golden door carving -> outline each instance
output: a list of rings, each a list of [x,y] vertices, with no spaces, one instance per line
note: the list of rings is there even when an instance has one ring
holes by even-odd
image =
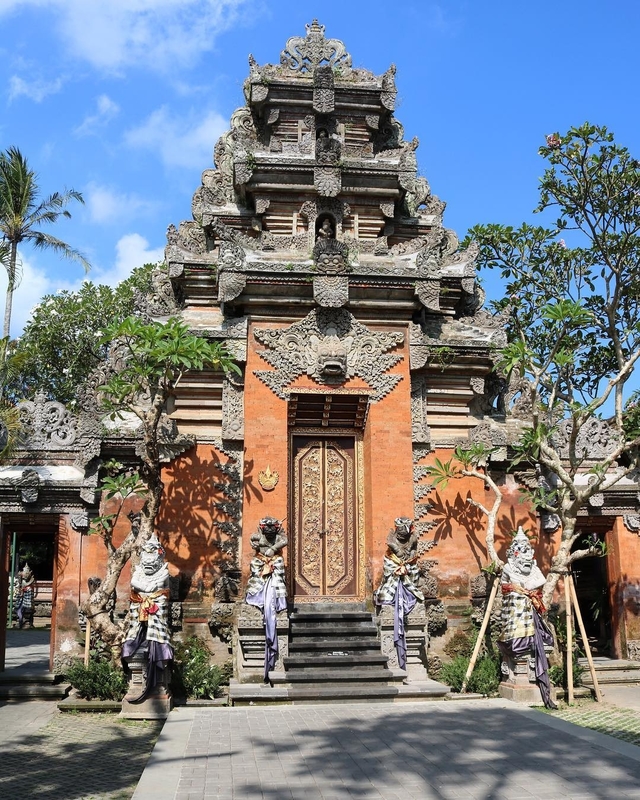
[[[358,532],[356,502],[356,470],[354,440],[351,436],[331,439],[295,436],[293,440],[293,568],[293,594],[298,597],[352,597],[358,594]]]

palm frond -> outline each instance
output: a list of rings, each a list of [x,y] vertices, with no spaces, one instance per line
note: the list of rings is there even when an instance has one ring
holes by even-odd
[[[32,242],[35,247],[41,249],[52,249],[63,257],[71,260],[75,260],[82,264],[86,272],[90,269],[90,265],[88,261],[82,253],[61,240],[49,234],[39,231],[30,231],[25,234],[25,238]]]

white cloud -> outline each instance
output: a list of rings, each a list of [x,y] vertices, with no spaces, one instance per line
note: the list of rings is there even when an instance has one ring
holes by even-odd
[[[83,280],[90,280],[94,283],[115,286],[130,276],[133,269],[147,263],[157,263],[164,258],[164,247],[152,248],[144,237],[135,232],[121,237],[116,244],[116,251],[113,266],[107,269],[94,269],[82,279],[71,282],[60,277],[52,278],[43,270],[22,258],[22,278],[19,287],[14,291],[11,326],[11,336],[15,338],[20,335],[33,310],[40,302],[44,295],[53,294],[60,290],[78,291]],[[4,299],[7,282],[5,269],[0,269],[0,312],[4,314]]]
[[[99,223],[108,223],[123,219],[130,219],[136,216],[147,214],[157,209],[158,204],[141,198],[134,194],[119,193],[106,186],[95,183],[90,183],[84,193],[87,208],[92,222]]]
[[[25,96],[38,103],[42,101],[48,95],[57,93],[63,86],[64,80],[60,77],[52,81],[48,81],[40,79],[28,81],[16,75],[12,75],[9,80],[9,100],[11,101],[21,96]]]
[[[228,122],[218,113],[211,111],[202,119],[201,113],[193,114],[187,119],[183,116],[172,117],[167,107],[163,106],[152,113],[139,127],[129,130],[125,135],[125,141],[130,146],[158,152],[166,166],[189,168],[208,166],[212,161],[213,146],[221,134],[228,129]]]
[[[38,304],[43,295],[50,293],[55,290],[53,284],[44,271],[22,258],[22,279],[13,296],[11,327],[11,337],[19,336],[31,314],[32,309]],[[6,272],[3,268],[0,272],[0,307],[4,316],[4,304],[7,282]]]
[[[28,5],[51,10],[55,15],[57,27],[69,51],[100,69],[115,72],[124,67],[140,65],[163,71],[194,63],[201,54],[212,49],[216,35],[233,24],[242,9],[252,4],[255,0],[89,0],[0,0],[0,14],[21,10]]]
[[[116,244],[116,256],[114,266],[107,270],[94,270],[88,275],[92,282],[114,286],[129,277],[134,268],[139,267],[146,263],[154,263],[164,260],[164,246],[156,248],[151,248],[148,241],[140,234],[132,233],[121,237]]]
[[[120,107],[104,93],[97,98],[95,113],[87,115],[83,121],[73,132],[77,135],[87,135],[95,132],[98,128],[102,127],[112,120],[120,112]]]

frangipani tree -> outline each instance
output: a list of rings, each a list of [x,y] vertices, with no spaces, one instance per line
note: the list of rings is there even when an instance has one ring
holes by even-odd
[[[123,634],[121,627],[111,619],[108,608],[123,567],[153,533],[163,493],[162,469],[163,427],[167,403],[185,373],[210,368],[239,371],[222,344],[193,334],[178,318],[171,318],[165,323],[153,322],[147,323],[135,317],[129,317],[104,331],[104,342],[115,342],[117,367],[99,388],[103,410],[115,421],[131,414],[139,421],[140,446],[135,449],[140,462],[138,468],[126,468],[114,461],[106,465],[102,486],[105,500],[115,500],[116,512],[103,514],[93,521],[91,531],[102,538],[108,553],[106,572],[101,584],[81,606],[102,639],[117,653]],[[139,514],[130,517],[130,530],[118,546],[114,539],[115,528],[128,499],[137,496],[141,505]]]
[[[478,243],[480,267],[498,271],[504,283],[505,298],[495,305],[500,311],[510,307],[509,343],[497,356],[497,367],[511,382],[507,397],[529,411],[515,445],[518,460],[538,467],[544,479],[530,497],[539,508],[558,515],[562,532],[543,593],[547,606],[559,579],[576,559],[601,552],[597,541],[582,542],[578,516],[591,497],[610,488],[639,466],[640,428],[628,403],[632,395],[634,371],[640,355],[640,163],[604,129],[587,123],[562,135],[551,134],[539,152],[549,165],[541,179],[538,212],[554,213],[554,224],[549,227],[522,225],[518,228],[494,224],[472,227],[464,244],[474,241]]]

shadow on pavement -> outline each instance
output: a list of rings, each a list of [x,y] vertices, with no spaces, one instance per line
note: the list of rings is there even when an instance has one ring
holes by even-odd
[[[36,733],[18,736],[0,746],[0,797],[12,800],[72,800],[85,797],[130,797],[141,774],[163,723],[124,722],[111,715],[77,714],[57,714],[46,727]]]
[[[384,714],[370,706],[371,716],[346,710],[343,718],[309,709],[293,717],[272,719],[282,732],[265,736],[268,718],[262,723],[253,717],[253,757],[272,776],[279,766],[288,773],[288,787],[300,786],[299,794],[285,792],[286,781],[272,777],[242,781],[243,797],[285,798],[354,797],[450,798],[454,797],[507,798],[511,800],[522,797],[553,798],[572,796],[595,798],[640,797],[640,762],[550,728],[526,714],[502,708],[470,707],[452,709],[425,703],[419,710],[399,711],[390,707]],[[231,731],[225,747],[224,735],[218,751],[208,750],[209,772],[218,758],[228,757],[239,741]],[[235,725],[250,722],[238,715]],[[316,783],[322,787],[322,794],[313,793]],[[192,756],[195,767],[201,757]]]

